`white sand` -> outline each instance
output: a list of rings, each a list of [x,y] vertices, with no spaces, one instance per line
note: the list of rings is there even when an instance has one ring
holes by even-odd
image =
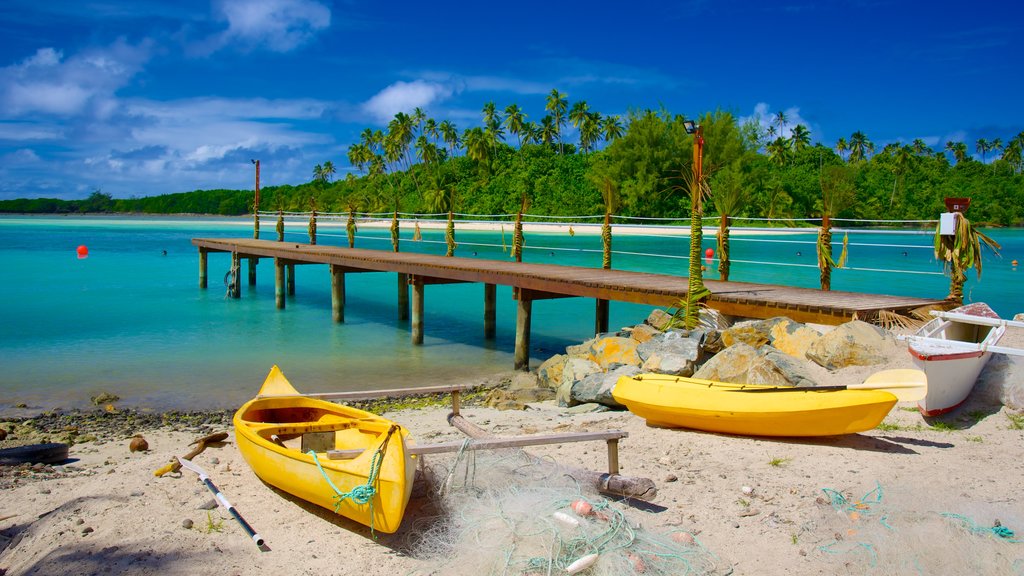
[[[990,527],[996,518],[1024,538],[1024,507],[1021,502],[1021,479],[1024,475],[1024,430],[1011,428],[1010,412],[987,403],[994,390],[976,390],[971,404],[946,419],[956,430],[931,429],[917,413],[897,406],[887,420],[892,427],[844,437],[807,440],[762,439],[652,428],[626,411],[572,416],[548,401],[517,413],[476,407],[463,410],[468,419],[496,434],[622,429],[630,434],[621,446],[622,474],[652,478],[658,484],[660,513],[623,508],[633,521],[652,531],[675,529],[691,530],[716,557],[717,574],[884,574],[925,573],[1020,574],[1024,567],[1024,544],[1010,544],[991,536],[970,534],[938,519],[938,512],[960,513]],[[221,530],[207,532],[207,512],[196,508],[211,496],[191,473],[155,478],[151,472],[187,450],[195,435],[165,430],[145,432],[151,451],[129,454],[128,440],[73,446],[71,453],[82,473],[74,478],[26,480],[0,494],[0,533],[17,538],[0,554],[0,574],[181,574],[310,574],[430,574],[431,565],[404,552],[422,514],[411,510],[398,534],[373,540],[366,528],[278,492],[257,480],[232,443],[208,449],[196,458],[241,513],[266,539],[268,550],[260,551],[221,508],[209,514]],[[462,438],[446,423],[444,409],[406,410],[388,415],[410,429],[421,444]],[[877,486],[883,486],[887,529],[870,508],[858,519],[836,513],[823,499],[825,487],[859,499]],[[602,443],[530,448],[563,464],[599,469],[606,457]],[[841,384],[859,381],[877,369],[910,366],[909,355],[897,344],[885,366],[814,372],[821,383]],[[872,534],[876,535],[877,566],[849,547]],[[1014,330],[1002,342],[1010,346],[1024,346],[1024,330]],[[195,522],[190,530],[181,525],[185,518]],[[929,532],[914,529],[939,523]]]

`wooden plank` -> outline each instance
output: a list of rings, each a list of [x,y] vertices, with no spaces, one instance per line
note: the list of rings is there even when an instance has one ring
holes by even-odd
[[[932,316],[936,316],[948,320],[964,323],[991,326],[1005,326],[1019,328],[1024,328],[1024,322],[1003,319],[1001,318],[993,318],[978,316],[948,312],[934,311],[930,312]]]
[[[456,452],[460,450],[491,450],[587,441],[606,440],[616,440],[628,437],[628,432],[614,430],[602,432],[587,432],[505,437],[501,437],[450,442],[408,446],[407,452],[414,455],[420,455]],[[362,453],[363,449],[348,449],[344,450],[330,450],[326,452],[329,459],[351,459]]]
[[[476,385],[458,385],[454,386],[438,386],[392,389],[339,392],[297,394],[291,395],[258,395],[257,398],[298,397],[306,397],[327,400],[346,400],[353,401],[370,400],[380,398],[398,398],[407,396],[437,394],[444,394],[470,391],[476,388]]]

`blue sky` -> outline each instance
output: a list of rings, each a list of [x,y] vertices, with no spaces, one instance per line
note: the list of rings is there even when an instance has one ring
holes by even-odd
[[[880,148],[886,143],[921,138],[939,150],[947,140],[965,141],[973,152],[977,138],[1008,140],[1024,128],[1021,111],[1024,10],[1018,2],[906,2],[803,0],[777,2],[709,1],[603,3],[574,1],[446,2],[283,0],[48,0],[3,0],[0,13],[0,198],[30,197],[83,198],[96,188],[120,198],[202,189],[252,187],[252,158],[261,159],[262,185],[309,182],[315,165],[331,159],[341,176],[350,169],[345,152],[365,127],[381,128],[394,113],[421,106],[433,119],[454,121],[460,130],[479,124],[484,103],[519,104],[531,120],[540,122],[546,94],[554,87],[605,115],[663,106],[671,112],[692,115],[719,108],[743,117],[785,111],[791,122],[807,125],[814,140],[829,144],[860,129]]]

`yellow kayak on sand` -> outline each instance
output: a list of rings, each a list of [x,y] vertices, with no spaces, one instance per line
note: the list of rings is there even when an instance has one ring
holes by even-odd
[[[275,364],[271,370],[257,397],[244,404],[236,413],[233,420],[238,447],[253,471],[265,482],[299,498],[329,509],[381,532],[392,533],[398,529],[410,497],[415,469],[413,458],[406,450],[407,431],[392,421],[362,410],[300,395]],[[329,459],[327,450],[363,449],[359,455],[350,459]]]
[[[841,389],[789,388],[724,383],[662,374],[642,374],[631,377],[620,377],[612,392],[613,397],[636,415],[647,419],[648,425],[675,428],[686,428],[740,435],[797,437],[841,435],[860,432],[877,427],[897,402],[897,396],[890,392],[876,389],[866,389],[873,377],[864,384]],[[875,375],[889,384],[892,376],[905,381],[895,383],[894,388],[924,388],[923,374],[915,370],[890,370]]]

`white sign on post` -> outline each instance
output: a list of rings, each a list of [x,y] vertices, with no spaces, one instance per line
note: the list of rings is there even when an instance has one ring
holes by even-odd
[[[939,231],[940,235],[954,235],[956,228],[956,217],[958,213],[954,212],[949,212],[940,214],[940,224]]]

